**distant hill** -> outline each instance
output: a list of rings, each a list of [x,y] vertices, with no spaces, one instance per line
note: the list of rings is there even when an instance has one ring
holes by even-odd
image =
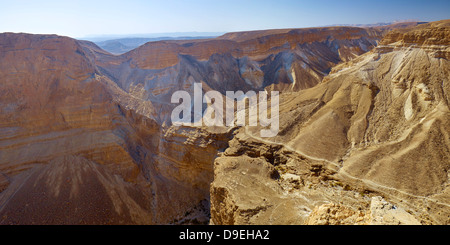
[[[347,26],[365,28],[371,28],[369,27],[376,28],[391,28],[389,29],[402,28],[409,27],[427,23],[428,22],[423,22],[415,20],[408,20],[406,21],[405,21],[383,22],[370,24],[341,24],[329,25],[332,26]]]
[[[95,42],[98,46],[107,51],[113,54],[122,54],[132,50],[148,42],[166,40],[183,40],[204,39],[213,38],[216,36],[195,36],[177,37],[173,37],[165,36],[167,37],[144,38],[125,38],[115,39],[103,41]]]

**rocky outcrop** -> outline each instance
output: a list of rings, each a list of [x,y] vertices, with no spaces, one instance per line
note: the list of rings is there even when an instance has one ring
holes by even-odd
[[[369,208],[365,210],[358,209],[348,206],[332,203],[324,204],[314,208],[310,215],[305,223],[307,225],[420,225],[421,223],[412,215],[401,208],[399,208],[387,202],[380,196],[372,197],[372,198]]]
[[[370,223],[370,217],[368,211],[364,210],[356,210],[351,207],[332,203],[328,203],[314,208],[304,225],[366,225]]]
[[[216,174],[211,191],[211,220],[220,225],[224,210],[234,210],[234,216],[242,216],[233,220],[233,224],[260,223],[318,223],[322,219],[331,224],[346,223],[403,224],[448,224],[449,205],[448,194],[450,148],[448,120],[450,115],[448,98],[450,65],[445,55],[435,55],[440,52],[445,53],[448,48],[448,21],[416,26],[404,31],[401,37],[392,32],[383,41],[381,46],[349,62],[335,66],[327,77],[317,86],[295,93],[283,93],[280,98],[280,133],[276,137],[265,139],[259,137],[260,127],[244,127],[240,129],[237,141],[226,150],[223,157],[216,160],[215,170]],[[277,170],[281,177],[270,181],[267,177],[258,184],[254,172],[249,170],[252,160],[247,158],[261,158],[266,161]],[[257,189],[252,183],[262,189],[258,195],[266,198],[264,208],[245,216],[241,214],[246,210],[249,190],[233,187],[242,185],[250,189]],[[279,204],[284,208],[279,214],[271,208],[278,207],[279,199],[295,200],[299,195],[301,200],[294,204],[290,203]],[[237,161],[236,156],[240,158],[238,167],[231,168],[234,173],[222,177],[223,168]],[[371,198],[382,195],[393,207]],[[224,200],[226,209],[216,206],[215,200]],[[315,190],[328,194],[317,197],[310,197]],[[288,209],[296,214],[280,215]],[[272,219],[266,219],[266,212],[271,214]],[[282,160],[287,152],[290,160]],[[266,153],[254,154],[259,149]],[[399,215],[397,210],[407,210]],[[296,209],[303,206],[303,213]],[[241,172],[252,172],[245,175]]]
[[[274,225],[293,224],[299,225],[307,223],[311,212],[317,207],[331,202],[338,203],[344,202],[356,209],[366,210],[370,203],[370,194],[355,190],[351,191],[339,181],[328,179],[336,172],[327,168],[326,163],[307,158],[290,149],[286,148],[281,144],[274,144],[270,142],[265,142],[249,135],[245,131],[237,130],[234,138],[230,141],[229,146],[214,162],[214,180],[211,186],[211,224],[239,225],[246,224],[269,224]]]
[[[449,45],[448,30],[449,24],[448,20],[442,20],[444,21],[439,21],[427,23],[420,25],[420,28],[408,27],[404,28],[396,29],[390,32],[385,36],[380,44],[385,45],[392,44],[398,42],[403,43],[404,46],[409,45],[417,45],[421,46],[428,45]]]

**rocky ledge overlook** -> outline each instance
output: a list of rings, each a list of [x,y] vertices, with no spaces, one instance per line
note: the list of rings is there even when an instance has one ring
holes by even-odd
[[[211,222],[218,224],[448,224],[450,215],[449,200],[450,136],[449,119],[450,64],[447,55],[435,55],[448,53],[449,20],[417,26],[407,30],[402,30],[402,36],[393,31],[382,41],[380,46],[348,62],[335,66],[329,75],[317,86],[294,93],[283,93],[280,98],[280,133],[275,137],[267,139],[258,137],[259,128],[244,127],[236,131],[230,146],[215,161],[215,177],[211,187]],[[440,45],[430,49],[437,41]]]

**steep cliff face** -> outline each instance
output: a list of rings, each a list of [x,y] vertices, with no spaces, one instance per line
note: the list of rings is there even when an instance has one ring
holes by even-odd
[[[422,25],[388,34],[379,47],[349,62],[335,66],[323,82],[312,88],[295,93],[283,93],[280,98],[280,132],[276,138],[264,139],[258,137],[259,127],[247,127],[240,129],[230,146],[215,163],[215,179],[211,186],[212,222],[220,224],[334,223],[348,219],[348,223],[379,223],[381,219],[378,215],[395,223],[449,224],[449,191],[450,147],[448,122],[450,118],[449,103],[449,82],[450,64],[448,58],[449,20]],[[373,211],[380,201],[378,195],[411,214]],[[258,200],[258,195],[265,200],[252,203],[248,200]],[[255,162],[265,162],[260,167]],[[266,174],[276,170],[278,174]],[[230,220],[223,217],[235,217]],[[259,172],[251,169],[258,168]]]
[[[224,148],[227,141],[227,132],[191,134],[184,129],[165,129],[155,121],[157,113],[151,103],[126,93],[100,71],[92,61],[93,52],[106,58],[111,57],[91,44],[91,49],[86,50],[87,43],[80,43],[73,39],[57,36],[17,34],[0,34],[0,173],[0,224],[150,224],[174,222],[208,198],[212,172],[212,163],[218,148]],[[203,207],[191,219],[187,217],[183,222],[207,222],[207,211]],[[194,138],[200,137],[208,140],[201,145]]]
[[[55,214],[55,220],[44,218],[52,213],[58,200],[76,201],[83,198],[82,192],[91,190],[88,184],[79,190],[77,182],[70,178],[71,173],[86,176],[86,181],[94,180],[99,168],[107,168],[112,175],[120,173],[124,181],[139,182],[139,168],[127,152],[124,139],[118,136],[117,127],[123,123],[117,107],[111,103],[111,97],[104,85],[97,80],[95,67],[87,58],[80,45],[73,39],[55,36],[16,34],[2,34],[0,38],[1,67],[0,71],[1,131],[0,171],[11,183],[1,196],[2,223],[63,223]],[[34,205],[24,205],[28,194],[35,197],[34,203],[42,204],[41,216],[33,216]],[[113,203],[118,205],[117,208],[127,210],[127,204],[112,196],[109,205],[105,205],[104,210],[114,210]],[[49,191],[56,193],[54,198],[39,200],[39,192],[49,193],[42,189],[46,185]],[[85,220],[80,222],[105,223],[108,217],[93,215],[91,220]],[[91,207],[81,205],[81,213],[92,214]],[[72,199],[63,199],[71,187],[73,191]],[[55,174],[56,184],[44,176]],[[58,165],[59,168],[46,169],[45,164]],[[28,185],[39,186],[34,193]],[[76,168],[71,172],[65,172],[65,168]],[[83,175],[83,168],[87,168],[87,174]],[[102,188],[100,183],[92,189]],[[20,213],[24,213],[24,220],[20,219]],[[120,182],[110,184],[120,186]],[[68,157],[76,155],[74,159]]]
[[[106,56],[90,45],[85,45],[86,51],[91,53],[92,57],[102,73],[115,82],[125,91],[144,100],[152,101],[154,107],[161,107],[158,120],[167,121],[169,116],[164,112],[169,110],[164,105],[170,104],[170,97],[175,91],[182,90],[192,93],[193,83],[203,83],[203,91],[215,90],[220,92],[241,90],[245,92],[250,90],[257,91],[266,90],[289,91],[297,91],[315,86],[328,74],[332,67],[340,62],[350,60],[372,49],[381,38],[384,32],[379,30],[348,27],[330,27],[326,28],[292,29],[236,33],[232,33],[213,39],[150,42],[138,48],[120,56]]]

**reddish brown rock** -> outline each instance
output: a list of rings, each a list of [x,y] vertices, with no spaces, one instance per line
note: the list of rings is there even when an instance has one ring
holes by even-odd
[[[156,114],[151,103],[128,94],[101,73],[93,62],[93,51],[107,59],[111,57],[92,46],[87,51],[86,44],[66,37],[7,33],[0,35],[0,121],[0,224],[165,224],[182,220],[184,214],[209,197],[209,184],[212,174],[212,163],[217,147],[221,147],[220,136],[214,140],[204,143],[210,153],[205,155],[203,149],[182,144],[192,136],[181,133],[177,138],[178,145],[172,141],[166,142],[161,126],[155,122]],[[193,219],[204,223],[207,212],[203,208]],[[51,176],[55,183],[47,183],[42,176]],[[205,160],[190,161],[200,155]],[[84,194],[80,196],[72,193],[74,189]],[[48,193],[61,193],[54,197]],[[185,165],[178,167],[178,161]],[[19,210],[25,204],[28,208]],[[190,223],[188,218],[182,222]],[[33,214],[39,208],[39,214]]]

